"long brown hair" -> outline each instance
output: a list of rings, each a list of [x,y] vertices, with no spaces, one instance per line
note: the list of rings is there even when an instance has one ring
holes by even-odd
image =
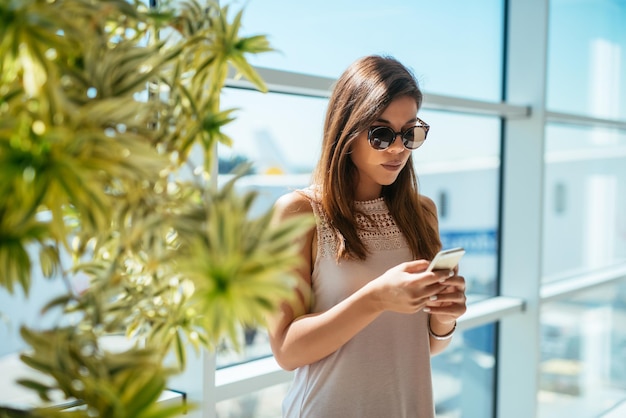
[[[367,250],[357,233],[355,197],[357,169],[349,157],[352,142],[375,121],[379,118],[391,101],[398,97],[407,96],[414,98],[419,110],[422,102],[422,95],[415,77],[407,68],[394,58],[374,55],[361,58],[348,67],[335,84],[328,106],[324,128],[321,157],[313,174],[313,181],[321,190],[321,204],[327,215],[331,227],[335,230],[339,251],[336,258],[354,258],[364,260],[367,256]],[[410,157],[394,183],[383,187],[382,195],[397,225],[407,241],[414,257],[432,258],[441,245],[433,217],[437,216],[430,208],[421,203],[412,157]]]

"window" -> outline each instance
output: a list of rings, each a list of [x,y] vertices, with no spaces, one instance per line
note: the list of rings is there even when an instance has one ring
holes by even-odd
[[[543,277],[544,282],[557,280],[568,274],[589,271],[626,261],[626,213],[623,209],[626,204],[626,135],[613,130],[598,128],[583,128],[571,125],[549,124],[546,129],[544,216],[543,240],[544,244]]]
[[[626,33],[623,28],[626,17],[626,4],[619,0],[581,0],[577,1],[559,0],[551,0],[550,5],[547,103],[549,110],[605,118],[626,119]]]
[[[551,302],[544,305],[541,312],[541,349],[539,405],[539,418],[551,418],[557,416],[566,416],[570,418],[578,418],[600,416],[626,398],[626,364],[623,359],[626,354],[626,281],[621,282],[591,291],[579,296]]]
[[[391,54],[412,68],[426,92],[497,101],[501,96],[501,73],[503,17],[503,2],[499,0],[478,0],[470,2],[447,0],[432,2],[388,1],[370,0],[355,2],[340,2],[329,0],[310,2],[295,2],[288,0],[276,0],[269,2],[254,0],[246,3],[243,20],[245,32],[266,34],[277,52],[263,54],[251,61],[258,66],[336,78],[353,61],[361,56],[372,54]]]
[[[547,95],[548,116],[554,121],[546,126],[544,206],[545,227],[543,233],[544,256],[543,267],[543,282],[555,281],[567,276],[617,264],[626,260],[626,219],[623,210],[626,192],[624,188],[626,153],[626,137],[622,131],[599,125],[593,118],[613,120],[626,118],[626,81],[623,70],[626,66],[626,34],[623,23],[626,18],[626,5],[622,2],[610,0],[596,1],[576,1],[552,0],[550,4],[550,24]],[[564,116],[561,112],[570,112]]]

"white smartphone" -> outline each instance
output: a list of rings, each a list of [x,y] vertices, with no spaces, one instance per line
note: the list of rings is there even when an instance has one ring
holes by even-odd
[[[448,270],[452,269],[457,266],[460,260],[463,256],[465,254],[465,250],[460,247],[444,250],[438,252],[431,262],[426,271],[429,272],[433,270],[449,269]]]

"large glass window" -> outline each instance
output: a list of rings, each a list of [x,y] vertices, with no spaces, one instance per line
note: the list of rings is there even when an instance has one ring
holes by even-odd
[[[243,24],[246,32],[268,34],[271,43],[278,52],[263,54],[252,60],[255,65],[309,74],[337,77],[355,58],[375,53],[392,55],[413,68],[424,89],[428,92],[496,101],[501,97],[501,68],[503,37],[503,0],[476,0],[469,2],[450,0],[431,1],[369,0],[354,2],[341,2],[333,0],[322,0],[311,2],[299,2],[288,0],[276,0],[270,1],[253,0],[246,3]]]
[[[626,398],[626,310],[626,282],[622,281],[618,284],[597,289],[578,297],[546,304],[541,311],[541,348],[539,414],[540,418],[549,418],[560,416],[571,418],[598,417]]]
[[[612,130],[549,124],[546,129],[543,249],[543,269],[544,281],[553,281],[564,275],[605,267],[626,261],[626,200],[626,135]]]
[[[544,283],[566,280],[571,276],[626,263],[626,187],[626,135],[621,131],[589,125],[550,123],[545,128],[545,175],[543,195],[543,237],[542,278]],[[624,281],[577,296],[545,304],[541,310],[541,350],[539,404],[539,417],[566,416],[574,418],[600,416],[626,397],[626,380],[623,369],[626,335],[622,326],[625,310],[624,301]],[[546,94],[548,111],[595,118],[626,120],[626,33],[623,26],[626,19],[626,3],[618,0],[551,0],[549,17],[548,66]]]
[[[605,118],[626,119],[626,33],[624,29],[626,20],[626,3],[621,0],[551,0],[550,4],[547,103],[549,110],[573,113]]]

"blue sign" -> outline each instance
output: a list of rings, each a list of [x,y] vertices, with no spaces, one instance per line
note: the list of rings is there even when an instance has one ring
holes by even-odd
[[[442,230],[440,233],[442,243],[442,247],[445,249],[457,247],[463,247],[468,254],[472,254],[495,255],[497,251],[497,234],[495,230],[454,231],[448,231]]]

